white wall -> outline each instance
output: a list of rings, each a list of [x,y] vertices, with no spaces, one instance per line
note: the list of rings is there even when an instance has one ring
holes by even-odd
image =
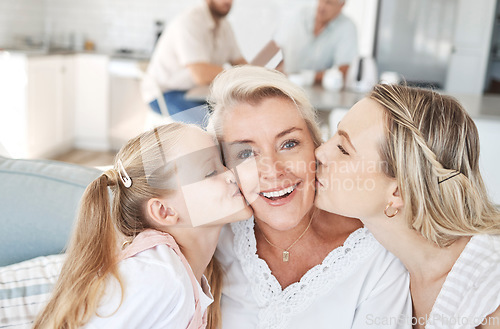
[[[65,38],[71,40],[68,35],[74,34],[80,39],[87,38],[95,42],[98,51],[107,52],[122,48],[148,51],[152,49],[155,38],[155,20],[162,20],[168,23],[178,13],[198,1],[194,0],[177,1],[173,0],[46,0],[46,22],[47,28],[53,36],[53,41],[57,43],[64,43]]]
[[[0,0],[0,48],[11,45],[20,38],[24,38],[26,36],[32,36],[40,42],[43,35],[44,19],[44,1],[40,0]]]
[[[34,36],[41,41],[45,33],[51,35],[51,41],[57,45],[68,46],[74,40],[90,39],[95,42],[98,51],[109,52],[122,48],[141,50],[148,53],[152,50],[155,38],[155,20],[162,20],[168,23],[181,11],[204,0],[38,0],[0,0],[0,46],[11,44],[15,41],[15,36]],[[308,3],[312,0],[234,0],[233,8],[229,16],[244,56],[250,60],[271,37],[282,15],[295,6]],[[361,54],[370,55],[373,42],[373,33],[375,24],[376,0],[348,0],[344,10],[346,14],[352,17],[358,26]]]
[[[344,8],[344,13],[353,19],[358,29],[358,33],[359,51],[361,56],[368,57],[372,56],[375,35],[376,23],[376,17],[378,2],[377,0],[348,0]]]
[[[476,118],[474,120],[479,132],[480,144],[480,167],[481,173],[490,197],[496,205],[500,206],[500,173],[498,169],[498,165],[500,162],[500,155],[498,146],[498,142],[500,139],[500,120],[493,118]]]

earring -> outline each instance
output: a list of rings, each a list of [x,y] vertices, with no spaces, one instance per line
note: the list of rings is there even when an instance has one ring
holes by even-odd
[[[384,214],[389,218],[391,218],[397,215],[399,211],[400,210],[396,208],[395,212],[392,214],[388,214],[387,212],[391,207],[393,203],[394,202],[390,202],[386,207],[384,211]]]
[[[131,241],[127,240],[123,242],[122,245],[121,249],[123,250],[124,249],[130,244],[131,244]]]

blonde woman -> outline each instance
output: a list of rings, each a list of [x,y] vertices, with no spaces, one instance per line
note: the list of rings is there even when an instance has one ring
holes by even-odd
[[[500,211],[489,201],[479,169],[479,146],[478,133],[472,119],[455,99],[432,91],[395,85],[377,85],[369,96],[355,105],[340,122],[337,133],[315,152],[319,163],[317,177],[319,186],[316,201],[318,207],[327,211],[358,217],[382,244],[402,261],[410,273],[414,315],[412,319],[415,328],[500,328]],[[351,190],[345,186],[355,186]]]
[[[227,70],[218,76],[212,86],[210,101],[213,112],[209,125],[216,133],[222,144],[226,165],[234,169],[242,192],[254,211],[254,218],[224,227],[216,253],[226,274],[222,292],[222,323],[224,329],[269,328],[303,329],[364,328],[384,323],[380,328],[410,328],[397,320],[411,315],[408,274],[404,267],[391,253],[387,252],[357,220],[321,211],[313,206],[315,191],[315,166],[314,149],[322,143],[314,111],[303,90],[293,84],[281,73],[259,67],[243,66]]]
[[[251,209],[245,204],[232,173],[221,164],[219,150],[211,136],[197,127],[174,123],[158,127],[131,140],[117,154],[114,168],[107,171],[88,186],[83,197],[80,214],[61,274],[51,299],[36,321],[34,328],[205,328],[208,320],[210,328],[217,328],[217,304],[207,316],[207,308],[213,301],[207,281],[203,274],[212,258],[222,225],[227,222],[251,217]],[[216,263],[211,263],[210,272],[216,276]],[[108,198],[108,187],[112,193],[111,204]]]

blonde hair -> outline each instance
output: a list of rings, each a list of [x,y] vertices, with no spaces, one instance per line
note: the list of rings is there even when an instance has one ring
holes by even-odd
[[[35,321],[34,328],[58,328],[71,329],[81,327],[95,314],[100,300],[105,290],[105,285],[110,275],[117,279],[123,293],[124,287],[118,271],[118,254],[119,246],[123,239],[130,240],[142,231],[150,227],[146,207],[148,199],[166,196],[177,188],[173,178],[175,167],[165,161],[165,156],[170,154],[173,148],[182,139],[182,133],[189,125],[172,123],[144,133],[130,140],[116,155],[114,168],[105,172],[88,186],[83,195],[77,222],[67,252],[67,257],[49,303]],[[126,174],[132,179],[132,185],[127,188],[120,177]],[[110,202],[108,188],[111,188],[112,198]],[[213,275],[212,280],[221,280]],[[218,265],[211,263],[210,267]],[[121,169],[120,162],[124,165]]]
[[[473,121],[457,100],[449,96],[441,95],[434,91],[398,85],[376,85],[369,97],[385,107],[386,125],[385,139],[380,148],[381,159],[386,162],[386,174],[397,179],[400,192],[405,204],[406,219],[409,225],[419,232],[427,239],[441,246],[447,246],[453,243],[458,237],[479,234],[500,234],[500,212],[489,199],[479,169],[479,139],[477,129]]]
[[[227,70],[218,75],[212,83],[208,102],[212,112],[209,120],[208,129],[214,132],[219,138],[223,136],[223,122],[226,114],[230,112],[234,107],[240,103],[247,103],[253,105],[257,105],[265,99],[276,97],[288,100],[295,104],[297,109],[304,120],[311,134],[315,146],[318,147],[322,142],[320,130],[317,121],[316,113],[303,89],[290,82],[285,75],[278,71],[249,65],[235,67]]]

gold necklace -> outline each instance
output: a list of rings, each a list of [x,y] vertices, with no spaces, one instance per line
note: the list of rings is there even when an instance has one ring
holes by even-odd
[[[308,225],[301,235],[291,244],[288,248],[284,249],[270,242],[265,235],[263,231],[259,228],[265,240],[272,246],[278,249],[282,250],[282,258],[283,262],[288,262],[289,260],[290,254],[289,250],[303,237],[308,230],[312,222],[313,217],[312,215]]]

